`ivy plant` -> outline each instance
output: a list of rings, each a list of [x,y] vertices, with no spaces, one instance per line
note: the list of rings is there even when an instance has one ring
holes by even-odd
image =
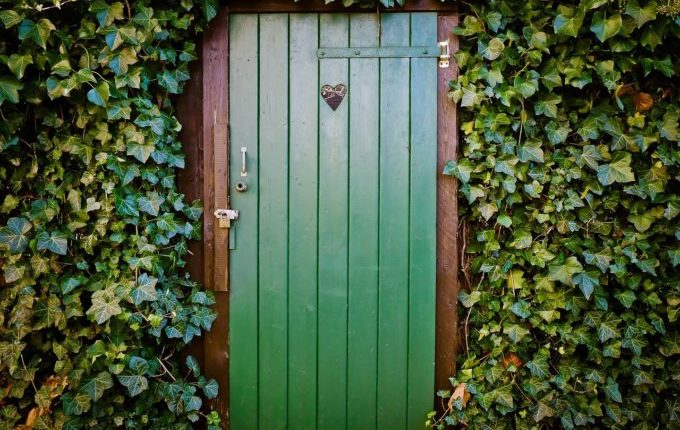
[[[217,397],[217,383],[202,376],[195,358],[181,359],[178,350],[210,327],[215,317],[212,295],[181,274],[188,240],[199,238],[201,211],[199,202],[188,202],[178,191],[174,175],[185,165],[178,133],[181,128],[173,112],[173,96],[180,93],[189,76],[188,63],[197,57],[195,38],[217,11],[213,0],[154,1],[0,0],[0,428],[70,429],[107,428],[189,429],[205,414],[209,428],[218,428],[219,418],[202,407],[204,399]]]
[[[451,391],[440,391],[446,414],[431,414],[427,424],[441,429],[449,425],[481,429],[597,428],[618,429],[680,429],[680,147],[679,120],[680,20],[676,2],[634,0],[606,1],[488,0],[469,3],[456,30],[462,48],[454,55],[461,74],[450,86],[450,96],[460,105],[461,157],[447,165],[446,172],[458,178],[466,239],[462,267],[466,288],[460,293],[461,349]]]

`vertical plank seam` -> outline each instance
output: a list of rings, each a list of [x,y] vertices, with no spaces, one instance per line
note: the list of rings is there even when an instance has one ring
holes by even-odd
[[[257,209],[256,246],[257,250],[256,259],[256,277],[257,299],[256,315],[257,315],[256,331],[258,338],[257,343],[256,363],[257,371],[256,382],[257,386],[256,389],[257,395],[256,399],[258,412],[255,418],[255,428],[259,430],[260,428],[259,412],[260,406],[260,309],[260,215],[260,186],[261,182],[260,155],[260,147],[261,143],[260,134],[260,104],[261,84],[260,80],[261,76],[261,39],[260,35],[261,27],[260,23],[261,19],[260,13],[257,17],[257,92],[256,101],[257,99],[257,117],[256,121],[257,133],[257,200],[256,205]]]
[[[350,314],[349,310],[350,302],[350,264],[351,230],[350,216],[351,210],[350,187],[351,142],[351,67],[352,61],[347,58],[347,79],[349,91],[347,91],[347,138],[346,142],[347,146],[347,157],[346,180],[347,186],[346,197],[347,201],[346,216],[347,247],[346,252],[346,318],[345,338],[346,336],[345,365],[345,428],[348,430],[349,421],[348,417],[349,393],[349,320]],[[350,47],[351,37],[351,28],[352,22],[351,15],[347,13],[347,46]]]
[[[409,57],[408,78],[409,82],[408,103],[409,114],[408,135],[408,188],[407,192],[408,196],[408,204],[409,208],[407,216],[407,228],[408,232],[407,237],[407,260],[408,264],[407,287],[407,291],[406,340],[406,372],[405,379],[406,383],[405,428],[408,427],[410,407],[409,406],[409,396],[410,386],[409,382],[410,368],[410,338],[411,334],[410,330],[411,308],[411,278],[412,274],[411,235],[412,231],[411,220],[412,198],[411,188],[412,186],[412,147],[413,143],[412,138],[412,81],[413,77],[412,73],[413,61]],[[412,37],[413,27],[412,22],[413,14],[409,13],[408,47],[412,45]]]
[[[287,191],[286,204],[287,208],[286,221],[287,230],[286,247],[288,251],[286,254],[286,391],[288,394],[286,397],[286,423],[290,428],[289,400],[290,394],[290,188],[291,170],[290,166],[291,128],[291,84],[290,73],[291,51],[290,27],[291,25],[290,14],[287,14],[287,116],[287,178]]]
[[[320,225],[320,176],[321,172],[320,165],[320,137],[321,129],[320,124],[317,127],[317,157],[316,206],[317,211],[316,222],[316,306],[315,310],[316,314],[316,340],[315,389],[316,393],[315,416],[315,428],[318,428],[319,420],[319,326],[319,296],[320,274],[319,265],[320,247],[319,243]],[[320,47],[321,33],[321,14],[317,14],[317,47]],[[321,65],[321,60],[317,58],[317,89],[320,85]],[[317,123],[320,123],[320,98],[317,94]]]
[[[375,348],[375,428],[378,429],[378,418],[380,407],[380,393],[378,381],[380,378],[380,290],[382,277],[380,275],[380,256],[381,252],[380,239],[380,224],[382,215],[380,209],[381,205],[380,203],[382,196],[382,175],[381,170],[382,140],[382,58],[378,58],[378,164],[378,216],[377,237],[378,253],[377,257],[378,267],[377,279],[378,283],[378,287],[376,291],[377,296],[375,318],[375,337],[376,341]],[[378,14],[378,46],[382,46],[382,18]]]

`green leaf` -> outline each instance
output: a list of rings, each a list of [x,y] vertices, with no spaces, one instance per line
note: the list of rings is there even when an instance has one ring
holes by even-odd
[[[185,363],[187,367],[196,378],[200,375],[200,368],[198,362],[193,356],[189,355],[185,358]]]
[[[618,152],[615,155],[611,163],[598,166],[597,177],[601,184],[606,185],[610,185],[614,183],[625,183],[632,182],[636,179],[630,166],[631,162],[631,154],[627,152]]]
[[[145,144],[140,144],[133,142],[126,144],[127,150],[126,154],[134,157],[141,162],[145,164],[155,149],[154,143]]]
[[[113,386],[113,382],[110,372],[103,371],[92,377],[84,379],[80,390],[86,393],[90,396],[90,399],[96,402],[101,399],[105,391]]]
[[[19,40],[24,40],[28,38],[32,40],[38,45],[44,49],[46,49],[46,43],[52,30],[56,30],[56,28],[50,20],[43,18],[36,23],[29,19],[24,19],[19,26],[18,33]]]
[[[95,14],[101,27],[106,27],[112,25],[115,20],[120,20],[124,18],[124,13],[123,4],[119,2],[116,2],[110,5],[102,0],[96,0],[90,4],[89,10]]]
[[[622,403],[622,396],[619,389],[619,385],[610,377],[607,378],[607,383],[604,387],[604,392],[608,398],[615,402]]]
[[[205,396],[209,399],[213,399],[217,397],[219,391],[219,387],[217,381],[214,379],[209,379],[203,389]]]
[[[37,242],[37,250],[48,250],[56,254],[62,255],[66,255],[68,248],[68,235],[63,232],[54,232],[50,233],[43,231],[36,236]]]
[[[558,109],[557,105],[562,102],[562,97],[552,94],[547,96],[540,99],[535,105],[535,109],[536,115],[544,115],[550,118],[556,118],[557,116]]]
[[[113,290],[109,289],[98,290],[93,293],[91,298],[92,304],[86,313],[89,315],[93,316],[96,322],[101,325],[107,321],[113,316],[120,314],[123,311],[119,304],[120,300],[116,296]]]
[[[159,216],[160,207],[166,200],[155,192],[146,193],[146,197],[138,197],[138,204],[139,210],[147,213],[153,216]]]
[[[118,379],[120,383],[128,389],[128,392],[131,397],[135,397],[147,389],[148,389],[148,381],[146,377],[139,375],[117,375]]]
[[[641,8],[636,0],[628,0],[626,3],[625,14],[632,17],[636,23],[636,27],[639,28],[643,26],[647,22],[655,20],[657,15],[657,10],[658,6],[655,1],[650,2],[643,8]]]
[[[468,160],[461,160],[460,162],[452,161],[448,161],[443,171],[444,174],[448,175],[452,175],[459,179],[463,183],[468,183],[470,179],[471,174],[474,170],[474,165]]]
[[[15,254],[24,252],[28,244],[29,239],[27,233],[32,229],[32,224],[24,218],[13,217],[8,220],[7,225],[0,230],[0,244],[8,247],[10,253]]]
[[[158,281],[158,279],[147,275],[145,272],[144,274],[140,275],[137,282],[137,286],[131,291],[131,296],[135,305],[139,305],[145,301],[154,301],[158,299],[158,295],[155,287]]]
[[[516,344],[521,341],[522,338],[529,334],[529,330],[528,330],[517,324],[512,324],[514,325],[507,326],[503,328],[503,333],[505,334]]]
[[[89,410],[91,405],[91,400],[90,396],[86,393],[73,393],[69,392],[61,396],[61,400],[65,414],[73,416],[81,415]]]
[[[23,85],[19,81],[13,77],[9,76],[0,77],[0,107],[4,101],[16,104],[20,102],[19,94],[19,90],[23,89]]]
[[[576,37],[583,23],[584,15],[579,8],[575,14],[574,13],[573,9],[569,9],[563,8],[562,12],[556,16],[553,22],[553,26],[556,33],[562,35]]]
[[[617,317],[609,313],[608,315],[600,324],[598,328],[598,337],[601,343],[604,343],[611,339],[620,337],[619,331],[617,327],[621,320]]]
[[[210,21],[216,17],[218,4],[217,0],[201,0],[201,6],[203,11],[204,17],[206,21]]]
[[[487,42],[480,39],[478,42],[478,50],[480,55],[488,60],[494,60],[498,58],[505,49],[503,42],[498,38],[493,38]]]
[[[19,13],[14,10],[10,9],[0,10],[0,20],[3,24],[6,29],[8,29],[18,24],[22,21],[23,17]]]
[[[599,286],[599,280],[596,272],[587,272],[585,271],[580,273],[573,277],[573,282],[578,285],[586,299],[589,299],[594,290],[595,286]]]
[[[615,14],[606,18],[604,11],[597,11],[593,16],[590,29],[596,36],[601,43],[618,34],[622,27],[623,22],[620,14]]]
[[[8,68],[13,72],[18,79],[20,79],[23,77],[25,70],[28,65],[33,64],[33,58],[31,54],[22,54],[24,55],[16,54],[12,54],[8,59],[7,64]]]
[[[106,107],[110,96],[108,83],[102,82],[95,87],[89,90],[87,94],[87,98],[90,102],[94,104],[102,107]]]
[[[568,257],[564,264],[550,266],[548,278],[552,281],[558,281],[568,285],[572,285],[572,275],[583,272],[583,268],[581,264],[576,257],[572,256]]]
[[[672,265],[675,267],[679,265],[680,265],[680,249],[673,249],[675,250],[671,250],[667,251],[669,257]],[[2,242],[2,239],[0,239],[0,242]]]
[[[467,292],[461,291],[458,295],[459,300],[464,307],[469,308],[473,306],[481,300],[481,293],[478,291],[474,291],[468,294]]]
[[[518,148],[517,153],[518,158],[522,162],[528,162],[532,161],[540,163],[544,163],[544,155],[543,151],[541,147],[541,141],[537,139],[529,139],[526,143]]]

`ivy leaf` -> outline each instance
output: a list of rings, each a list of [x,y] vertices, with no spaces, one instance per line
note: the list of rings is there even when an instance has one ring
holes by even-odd
[[[155,149],[155,146],[152,144],[140,144],[132,142],[126,145],[127,150],[126,154],[134,157],[142,163],[146,163],[149,158]]]
[[[580,273],[573,277],[573,282],[578,285],[586,299],[589,299],[594,290],[595,286],[599,286],[599,280],[596,272],[587,272],[585,271]]]
[[[628,0],[626,3],[625,14],[632,17],[634,19],[637,29],[641,27],[646,23],[655,19],[656,20],[658,4],[654,1],[650,2],[643,8],[641,8],[636,0]]]
[[[443,173],[447,175],[452,175],[459,179],[463,183],[468,183],[470,179],[472,173],[474,169],[474,165],[468,160],[463,160],[459,162],[455,161],[448,161],[444,169]]]
[[[96,322],[101,325],[107,321],[113,316],[120,314],[123,311],[119,304],[120,300],[116,296],[113,290],[109,289],[97,290],[92,295],[92,304],[86,313],[93,316]]]
[[[503,328],[503,333],[505,334],[516,344],[521,341],[522,338],[529,334],[529,330],[528,330],[517,324],[512,324],[514,325],[507,326]]]
[[[43,231],[36,236],[37,242],[37,250],[48,250],[59,255],[66,255],[68,248],[68,235],[63,232],[54,232],[50,233]]]
[[[217,397],[219,391],[219,387],[217,381],[214,379],[209,379],[203,389],[205,396],[209,399],[213,399]]]
[[[572,285],[572,277],[574,274],[583,272],[583,267],[576,257],[572,256],[568,257],[564,264],[550,266],[548,278],[552,281],[558,281],[568,285]]]
[[[617,317],[612,315],[613,314],[609,314],[600,324],[598,328],[598,337],[601,343],[604,343],[611,339],[620,337],[619,331],[617,327],[621,320]]]
[[[92,103],[98,106],[106,107],[110,96],[108,83],[102,82],[95,87],[89,90],[87,94],[87,99]]]
[[[148,382],[147,378],[141,375],[118,375],[118,379],[121,384],[127,388],[130,396],[134,397],[138,395],[147,389],[148,389]]]
[[[674,267],[680,265],[680,249],[673,249],[675,250],[670,250],[668,251],[668,255],[673,266]],[[2,241],[0,238],[0,242]]]
[[[562,102],[562,98],[557,95],[551,94],[539,100],[536,104],[534,108],[537,115],[544,115],[550,118],[556,118],[557,116],[558,109],[557,105]]]
[[[464,307],[469,308],[473,306],[481,300],[481,293],[478,291],[474,291],[468,294],[467,292],[461,291],[458,295],[459,300]]]
[[[85,378],[81,387],[81,390],[89,395],[91,400],[96,402],[96,401],[100,400],[106,390],[113,387],[113,382],[110,372],[102,371],[95,376],[90,378]]]
[[[498,38],[493,38],[487,42],[481,39],[478,42],[478,50],[480,55],[488,60],[494,60],[498,58],[505,49],[503,42]]]
[[[192,373],[194,377],[198,377],[200,374],[200,368],[198,362],[193,356],[189,355],[185,358],[185,363],[187,367]]]
[[[593,16],[590,29],[596,36],[601,43],[618,34],[622,27],[623,22],[620,14],[614,14],[609,17],[605,17],[605,12],[601,11],[597,11]]]
[[[23,89],[23,85],[17,80],[13,77],[9,76],[0,77],[0,107],[4,101],[7,101],[14,104],[19,103],[19,90]]]
[[[561,7],[560,10],[561,13],[557,15],[553,21],[553,26],[556,33],[562,35],[576,37],[583,23],[584,15],[579,8],[575,14],[573,9]]]
[[[28,38],[32,40],[38,45],[44,49],[46,49],[46,42],[51,32],[52,31],[57,29],[50,20],[43,18],[38,21],[37,23],[29,19],[24,19],[19,26],[18,33],[19,40],[24,40]]]
[[[631,162],[631,154],[628,152],[617,152],[611,163],[598,166],[597,177],[601,184],[606,185],[610,185],[614,183],[625,183],[632,182],[636,179],[630,166]]]
[[[540,163],[544,163],[544,154],[542,149],[540,140],[536,139],[529,139],[526,143],[518,148],[517,153],[518,158],[522,162],[527,162],[532,161]]]
[[[8,247],[10,253],[15,254],[24,252],[28,244],[29,238],[28,240],[27,233],[32,229],[32,224],[24,218],[13,217],[8,220],[7,225],[0,230],[0,244]]]
[[[604,388],[605,393],[608,398],[615,402],[622,403],[622,396],[619,389],[619,385],[610,377],[607,378],[607,383]]]
[[[124,18],[124,11],[122,3],[118,2],[109,5],[102,0],[96,0],[90,4],[89,11],[95,13],[98,21],[101,27],[106,27],[112,25],[115,20],[120,20]]]
[[[217,0],[201,0],[201,5],[206,21],[211,21],[217,14],[217,10],[218,4]]]
[[[138,204],[139,210],[147,213],[153,216],[158,216],[160,209],[160,207],[164,202],[166,200],[155,192],[150,192],[146,194],[146,197],[139,197]]]
[[[16,54],[12,54],[7,61],[7,66],[15,75],[19,80],[23,77],[25,70],[28,65],[33,64],[33,58],[31,54],[22,54],[24,55]]]
[[[91,405],[91,400],[90,396],[86,393],[72,393],[68,392],[61,396],[61,400],[65,414],[73,416],[81,415],[89,410]]]
[[[131,291],[131,296],[135,305],[139,305],[145,301],[154,301],[158,299],[158,295],[155,287],[158,281],[158,279],[147,275],[145,272],[144,274],[140,275],[137,282],[137,286]]]
[[[0,19],[5,27],[7,29],[8,29],[18,24],[22,21],[23,17],[18,13],[14,10],[10,9],[7,9],[0,11]]]

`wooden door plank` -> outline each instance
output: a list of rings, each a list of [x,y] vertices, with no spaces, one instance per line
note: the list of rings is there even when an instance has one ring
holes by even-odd
[[[349,429],[373,429],[376,424],[377,333],[378,279],[378,209],[379,133],[379,60],[375,58],[350,59],[349,105],[350,119],[349,258],[348,358],[347,388],[348,392],[347,415]],[[379,40],[378,20],[375,14],[352,14],[350,18],[350,46],[378,46]]]
[[[433,409],[432,396],[434,389],[435,314],[436,276],[436,189],[437,145],[437,59],[415,58],[411,60],[411,110],[410,222],[409,327],[408,390],[407,429],[421,428],[426,413]],[[437,44],[437,13],[413,13],[411,17],[411,45]]]
[[[447,96],[449,82],[457,77],[457,65],[451,61],[451,67],[438,70],[438,132],[437,181],[437,288],[436,311],[436,349],[435,386],[436,390],[451,389],[449,379],[455,372],[456,352],[458,341],[457,311],[458,273],[459,268],[457,232],[458,228],[457,183],[453,177],[442,173],[447,161],[456,159],[458,136],[456,104]],[[438,40],[449,40],[452,57],[458,48],[458,40],[451,32],[458,22],[458,17],[455,13],[438,16]]]
[[[319,312],[318,329],[318,428],[323,430],[346,429],[346,400],[347,296],[348,184],[348,103],[345,99],[334,112],[325,102],[320,102],[319,113],[320,130],[319,149],[319,274],[318,308]],[[348,42],[348,14],[325,14],[320,16],[320,44],[327,46],[346,47]],[[348,84],[348,60],[343,59],[320,60],[320,85]]]
[[[409,59],[380,59],[380,201],[379,244],[380,248],[378,356],[378,393],[377,397],[378,413],[378,429],[392,430],[405,429],[406,423],[408,296],[409,216]],[[382,46],[409,46],[409,14],[399,13],[382,14]]]
[[[289,222],[290,236],[288,252],[289,258],[289,333],[288,346],[289,350],[288,389],[289,402],[288,409],[288,429],[316,429],[316,420],[317,344],[317,228],[318,202],[317,198],[318,178],[318,110],[319,106],[318,63],[316,52],[318,45],[318,14],[291,14],[290,19],[290,182],[289,196],[290,214]]]
[[[258,226],[258,186],[257,182],[258,168],[258,15],[231,15],[230,20],[230,53],[229,76],[231,93],[229,98],[230,110],[230,157],[232,165],[230,171],[231,205],[240,211],[240,219],[231,225],[236,244],[230,252],[230,308],[230,412],[231,430],[249,430],[258,428],[258,258],[257,250]],[[234,193],[234,184],[240,179],[240,146],[248,147],[248,193]]]
[[[285,429],[287,425],[287,352],[288,248],[288,43],[288,15],[276,14],[261,14],[260,18],[259,127],[260,142],[259,147],[259,230],[258,234],[259,272],[259,412],[260,428],[271,430]]]

